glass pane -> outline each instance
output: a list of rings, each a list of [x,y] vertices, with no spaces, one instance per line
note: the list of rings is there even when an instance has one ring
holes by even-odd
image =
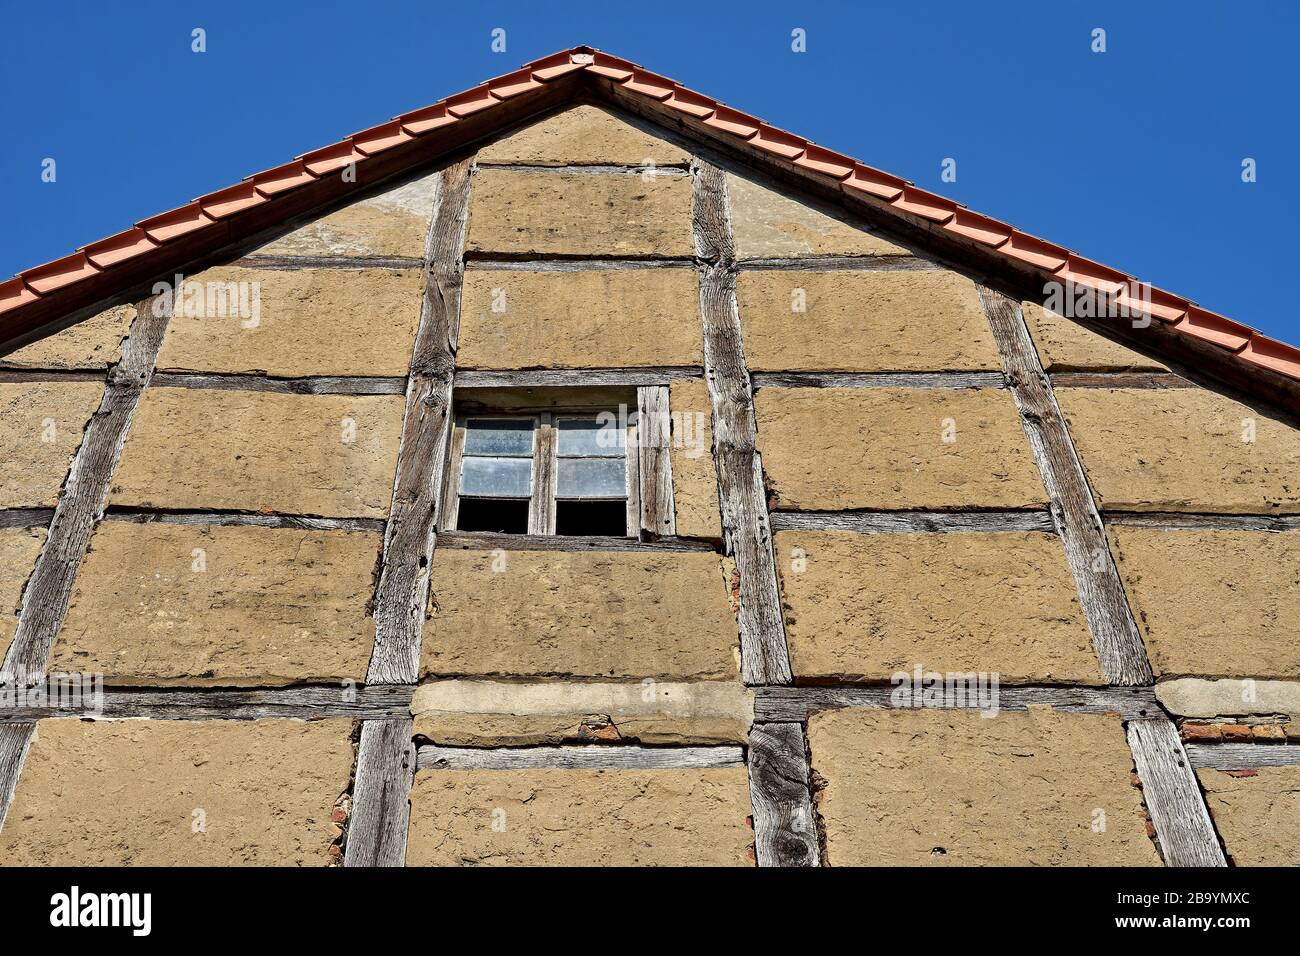
[[[616,416],[611,415],[598,419],[574,419],[564,418],[557,420],[558,442],[557,454],[561,456],[608,456],[621,457],[625,454],[626,434]]]
[[[625,498],[626,467],[623,459],[611,459],[591,458],[587,459],[559,459],[557,474],[557,497],[565,498],[584,497]]]
[[[491,497],[529,497],[531,493],[532,458],[501,458],[463,457],[460,493],[464,495]]]
[[[531,456],[533,452],[533,430],[534,424],[533,420],[495,419],[470,419],[466,421],[464,455]]]

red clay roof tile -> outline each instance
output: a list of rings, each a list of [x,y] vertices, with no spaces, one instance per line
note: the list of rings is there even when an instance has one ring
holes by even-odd
[[[958,208],[958,204],[941,196],[910,186],[905,186],[901,197],[894,199],[891,204],[895,207],[939,223],[944,223],[953,218]]]
[[[252,183],[259,193],[270,196],[304,185],[318,178],[307,171],[302,160],[296,160],[290,163],[247,177],[245,181]]]
[[[1077,284],[1087,285],[1113,295],[1124,289],[1132,279],[1125,274],[1071,253],[1067,258],[1066,264],[1057,274],[1061,278]]]
[[[542,85],[541,81],[533,76],[532,71],[526,67],[488,81],[486,86],[493,95],[503,100],[519,95]]]
[[[1238,355],[1240,359],[1251,364],[1266,368],[1300,381],[1300,349],[1256,333],[1252,335],[1246,346]]]
[[[633,71],[631,79],[624,84],[625,88],[651,97],[658,100],[664,100],[673,94],[677,84],[672,80],[641,69],[637,69]]]
[[[710,98],[676,85],[671,95],[664,101],[664,105],[701,119],[710,115],[716,110],[717,102]]]
[[[1175,326],[1179,331],[1210,342],[1220,347],[1233,351],[1241,350],[1250,340],[1253,330],[1248,327],[1224,317],[1195,306],[1190,306],[1184,320]]]
[[[745,139],[749,139],[757,133],[761,125],[761,121],[731,108],[718,104],[713,115],[702,122],[706,125]]]
[[[196,199],[204,213],[215,219],[220,219],[245,209],[268,201],[267,197],[258,192],[253,183],[241,183]]]
[[[215,221],[203,213],[199,203],[196,201],[138,222],[134,224],[144,230],[153,241],[160,243],[164,243],[209,225]]]
[[[1008,241],[1012,232],[1012,228],[999,221],[962,208],[957,210],[952,219],[943,225],[944,229],[980,243],[996,248]]]
[[[1069,254],[1069,250],[1014,229],[1007,243],[999,247],[998,251],[1013,258],[1049,272],[1054,273],[1065,265]]]
[[[493,106],[500,102],[484,84],[472,89],[445,99],[444,102],[449,113],[458,117],[464,117]]]
[[[575,62],[575,55],[570,51],[564,51],[526,64],[526,68],[531,70],[533,77],[542,82],[546,82],[574,71],[583,69],[585,63]]]
[[[458,121],[456,117],[447,112],[446,103],[439,103],[431,106],[403,114],[397,118],[401,123],[403,129],[412,134],[418,136],[444,126],[452,124]]]
[[[93,263],[102,269],[142,254],[156,248],[158,244],[149,239],[144,230],[138,227],[134,228],[91,244],[82,249]]]
[[[751,144],[765,151],[779,156],[783,158],[793,160],[804,152],[807,145],[807,140],[766,124],[760,124],[756,135],[750,140]]]
[[[358,150],[368,156],[372,156],[401,144],[414,138],[413,134],[403,131],[401,120],[394,120],[354,134],[348,138]]]
[[[323,176],[365,159],[365,154],[358,151],[350,141],[343,141],[310,152],[300,156],[307,170],[318,177]]]
[[[817,145],[808,143],[803,154],[793,160],[795,165],[838,179],[843,179],[853,173],[855,164],[852,158]]]
[[[1181,320],[1186,313],[1190,303],[1186,300],[1143,283],[1133,282],[1117,295],[1116,303],[1127,311],[1150,315],[1168,323],[1175,323]]]
[[[0,283],[0,314],[35,301],[39,298],[38,294],[27,288],[21,276]]]
[[[88,258],[85,252],[78,252],[73,254],[25,271],[20,275],[28,287],[41,295],[45,295],[57,289],[96,274],[100,271]]]
[[[890,202],[901,196],[904,187],[909,184],[906,181],[861,164],[855,164],[854,171],[842,184],[845,188],[867,193]]]
[[[597,52],[591,55],[593,59],[585,68],[590,72],[621,82],[631,78],[637,65],[623,59],[606,54]]]

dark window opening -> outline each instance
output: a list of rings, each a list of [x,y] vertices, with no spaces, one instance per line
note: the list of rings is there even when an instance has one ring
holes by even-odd
[[[623,536],[627,535],[627,506],[625,500],[556,500],[555,534],[565,536]]]
[[[528,530],[529,501],[521,499],[487,498],[460,497],[456,524],[459,530],[515,534],[525,534]]]

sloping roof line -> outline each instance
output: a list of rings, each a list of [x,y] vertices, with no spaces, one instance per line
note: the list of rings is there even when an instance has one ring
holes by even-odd
[[[12,320],[50,294],[107,273],[123,263],[155,253],[181,237],[218,226],[223,220],[313,182],[354,163],[361,165],[395,147],[431,135],[571,73],[585,70],[795,167],[835,183],[846,195],[860,194],[1003,256],[1019,269],[1030,268],[1048,279],[1104,291],[1121,307],[1152,316],[1176,332],[1203,341],[1231,354],[1240,362],[1300,381],[1300,350],[1249,327],[1202,308],[1188,299],[1142,284],[1129,275],[1096,262],[880,170],[776,127],[627,61],[584,45],[530,62],[522,68],[295,158],[292,162],[246,177],[241,183],[201,196],[188,204],[137,222],[132,228],[83,247],[71,255],[27,270],[0,284],[0,316]],[[1132,296],[1137,284],[1147,295]]]

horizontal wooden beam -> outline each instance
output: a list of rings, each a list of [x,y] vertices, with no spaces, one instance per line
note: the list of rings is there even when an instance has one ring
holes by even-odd
[[[0,691],[0,725],[57,717],[143,718],[173,720],[200,719],[227,719],[250,720],[280,717],[306,719],[349,716],[356,719],[406,717],[415,688],[409,685],[346,685],[340,684],[264,689],[227,689],[175,688],[146,690],[128,689],[105,689],[98,707],[90,691],[84,690],[75,704],[66,693],[61,699],[30,703],[19,690]]]
[[[0,510],[0,529],[12,528],[48,527],[54,515],[54,508],[17,508]]]
[[[1286,744],[1224,743],[1220,744],[1185,744],[1185,750],[1193,769],[1242,770],[1300,765],[1300,745]]]
[[[465,271],[487,271],[572,272],[633,270],[660,268],[695,268],[698,264],[696,257],[651,254],[617,257],[562,253],[553,253],[541,256],[535,253],[508,253],[465,250]]]
[[[588,551],[635,552],[711,552],[716,550],[713,544],[703,541],[667,536],[651,541],[642,541],[631,537],[598,536],[533,535],[462,531],[442,531],[437,534],[437,547],[472,550],[547,551],[579,552]]]
[[[405,395],[406,377],[318,376],[294,378],[277,378],[252,374],[209,374],[158,372],[153,376],[153,385],[158,386],[199,389],[267,392],[291,394],[390,395]]]
[[[741,259],[736,261],[736,268],[740,271],[792,271],[796,272],[853,271],[927,271],[945,269],[942,264],[931,259],[909,255],[867,255],[859,256],[781,257]]]
[[[11,384],[22,384],[42,382],[94,382],[102,384],[107,380],[107,370],[63,369],[29,368],[14,367],[10,368],[0,368],[0,383]]]
[[[770,518],[773,531],[823,531],[832,530],[864,533],[951,532],[1022,532],[1035,531],[1055,533],[1055,527],[1049,511],[1001,511],[977,512],[890,511],[882,512],[793,512],[773,511]]]
[[[424,264],[422,259],[409,257],[374,257],[267,255],[254,254],[236,260],[233,264],[241,267],[274,270],[319,269],[422,269]]]
[[[1167,372],[1080,371],[1076,372],[1053,372],[1049,377],[1053,386],[1066,387],[1114,388],[1197,388],[1196,384],[1176,374]]]
[[[1116,713],[1126,720],[1163,714],[1152,687],[1086,687],[1003,685],[998,690],[996,701],[999,710],[1012,711],[1025,710],[1030,704],[1043,704],[1065,712],[1090,713]],[[756,722],[805,722],[812,713],[846,708],[895,709],[891,699],[896,687],[889,685],[872,685],[828,687],[810,686],[779,686],[755,687],[754,717]],[[932,705],[937,709],[951,709],[941,705]]]
[[[703,377],[702,367],[682,366],[637,368],[489,370],[457,369],[454,382],[456,388],[484,388],[582,386],[613,386],[636,387],[665,386],[676,380]]]
[[[602,745],[481,749],[425,745],[418,748],[417,770],[606,769],[650,770],[684,768],[719,768],[744,766],[744,753],[742,747],[730,746],[698,747],[649,747]]]
[[[1300,515],[1231,514],[1131,512],[1105,511],[1103,517],[1106,524],[1169,530],[1241,530],[1282,531],[1300,529]]]
[[[477,167],[482,170],[500,170],[514,172],[557,174],[634,175],[650,178],[659,175],[683,177],[689,174],[689,164],[642,164],[638,165],[592,164],[548,165],[505,163],[484,163],[480,162]]]
[[[299,515],[217,511],[161,511],[146,509],[112,507],[102,516],[107,520],[141,523],[156,523],[201,526],[247,526],[327,531],[365,531],[384,532],[386,523],[383,519],[361,518],[327,518]]]
[[[898,373],[890,372],[870,373],[848,372],[753,372],[751,376],[754,387],[819,388],[1005,388],[1008,384],[1002,372],[914,372]]]

